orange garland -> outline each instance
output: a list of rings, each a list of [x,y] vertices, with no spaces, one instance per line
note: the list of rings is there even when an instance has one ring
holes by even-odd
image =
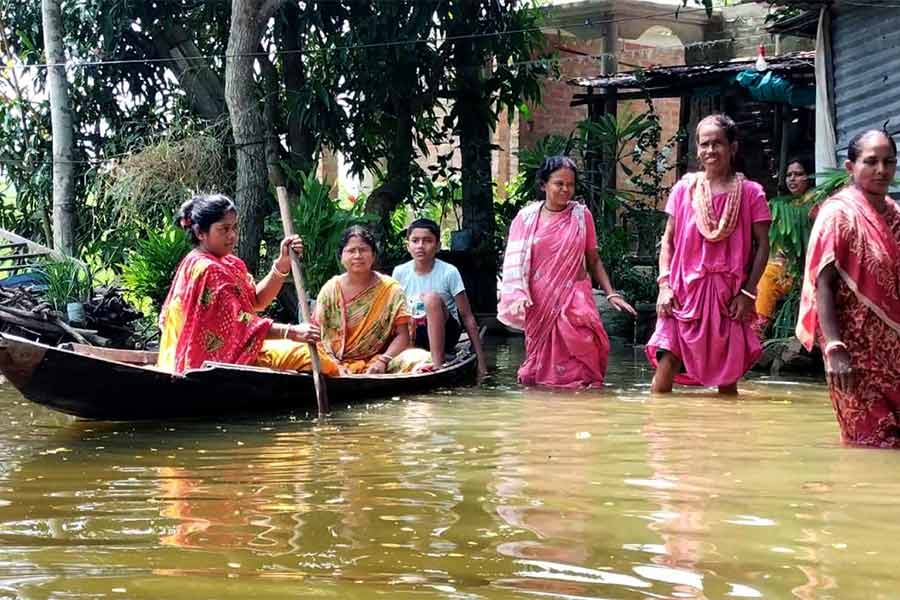
[[[734,179],[734,188],[729,192],[720,217],[716,219],[709,182],[704,173],[696,173],[693,179],[691,193],[692,206],[694,210],[696,224],[699,231],[704,238],[711,242],[717,242],[727,238],[735,230],[739,217],[741,202],[741,194],[744,177],[743,173],[736,173]]]

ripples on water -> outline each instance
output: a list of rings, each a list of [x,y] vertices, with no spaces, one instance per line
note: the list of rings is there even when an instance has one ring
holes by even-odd
[[[712,393],[683,391],[668,397],[649,397],[645,364],[623,350],[612,363],[605,391],[575,394],[522,390],[513,383],[521,351],[515,344],[493,349],[501,374],[479,389],[422,396],[340,410],[321,425],[285,416],[256,420],[129,424],[79,422],[27,403],[5,384],[0,391],[0,576],[0,598],[283,598],[287,597],[596,598],[891,598],[900,595],[893,554],[900,529],[895,509],[900,453],[841,448],[825,388],[814,380],[798,383],[757,377],[743,385],[740,399],[721,398]]]

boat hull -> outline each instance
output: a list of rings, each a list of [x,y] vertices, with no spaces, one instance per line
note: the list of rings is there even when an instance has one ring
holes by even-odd
[[[303,416],[316,414],[317,406],[313,379],[310,374],[282,372],[259,368],[224,364],[209,364],[181,375],[175,375],[150,367],[96,357],[74,351],[40,344],[12,336],[0,336],[0,370],[26,399],[64,413],[87,419],[124,421],[206,417],[268,413],[282,413]],[[474,355],[469,355],[455,365],[431,373],[419,374],[367,375],[325,378],[331,405],[349,404],[474,383],[477,369]]]

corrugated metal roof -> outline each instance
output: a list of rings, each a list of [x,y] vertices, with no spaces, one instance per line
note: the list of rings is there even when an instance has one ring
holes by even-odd
[[[846,147],[851,137],[862,130],[882,127],[885,121],[890,120],[889,130],[900,128],[900,28],[900,10],[865,7],[854,7],[848,6],[836,12],[832,21],[832,42],[834,73],[834,89],[837,144],[839,149]]]
[[[639,72],[627,72],[606,76],[590,78],[578,78],[569,80],[570,84],[583,87],[594,88],[628,89],[635,88],[663,88],[669,86],[703,86],[721,82],[725,78],[754,66],[756,57],[715,63],[692,65],[662,66],[645,69]],[[814,71],[815,51],[801,51],[767,59],[771,70],[782,75],[799,74],[811,75]]]

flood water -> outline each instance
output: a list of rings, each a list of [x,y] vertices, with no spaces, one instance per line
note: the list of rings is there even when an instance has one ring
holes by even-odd
[[[898,598],[900,589],[895,552],[900,533],[896,499],[900,493],[900,452],[842,448],[826,391],[818,380],[792,381],[753,376],[736,400],[684,389],[668,397],[650,397],[646,364],[624,348],[613,357],[605,391],[574,394],[521,390],[513,381],[522,350],[514,341],[491,348],[499,372],[483,388],[413,397],[339,410],[322,424],[281,416],[254,419],[141,424],[80,422],[28,403],[6,384],[0,390],[0,597],[37,598],[426,598]]]

